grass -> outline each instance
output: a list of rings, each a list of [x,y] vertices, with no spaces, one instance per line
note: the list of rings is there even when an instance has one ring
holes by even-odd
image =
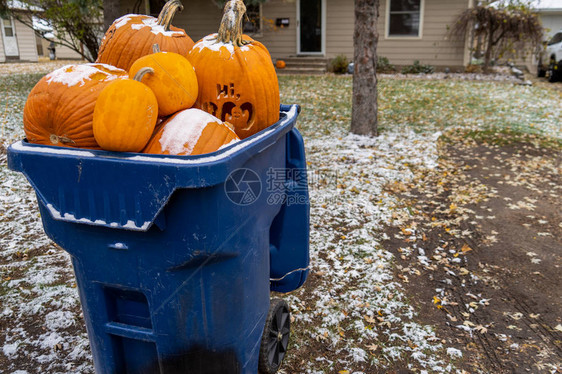
[[[319,355],[335,358],[331,363],[316,363],[326,372],[335,372],[351,359],[344,355],[347,348],[364,346],[357,326],[348,319],[339,319],[345,310],[353,320],[363,323],[365,313],[384,311],[384,321],[394,325],[381,325],[377,331],[381,346],[377,352],[377,360],[393,365],[386,350],[395,347],[398,354],[409,352],[407,344],[390,340],[390,333],[399,333],[395,314],[408,315],[407,303],[398,303],[397,286],[382,276],[373,276],[390,261],[378,243],[380,232],[376,220],[389,219],[393,207],[390,199],[379,206],[369,197],[377,194],[387,181],[399,182],[395,174],[408,174],[412,168],[410,156],[417,156],[424,152],[423,136],[393,142],[391,138],[365,148],[348,140],[337,140],[349,133],[352,81],[350,77],[280,77],[282,103],[299,103],[304,108],[298,122],[306,140],[317,142],[306,151],[312,168],[340,170],[337,179],[343,186],[322,185],[312,193],[319,199],[313,202],[311,223],[317,227],[311,236],[312,247],[315,252],[316,270],[330,268],[330,274],[314,278],[317,287],[301,298],[302,309],[295,323],[297,333],[294,342],[304,349],[325,329],[331,338],[339,338],[339,327],[345,328],[345,336],[335,345],[344,353],[326,352],[325,343],[314,345],[324,350],[300,357],[294,352],[294,367],[307,365]],[[418,132],[455,131],[480,140],[502,134],[509,138],[516,134],[560,135],[560,94],[554,90],[500,83],[395,79],[381,79],[379,87],[380,126],[383,132],[391,133],[401,129],[413,129]],[[1,138],[4,144],[23,137],[22,114],[26,96],[41,74],[0,76],[0,89],[5,93],[0,99],[1,125],[6,128],[6,137]],[[6,210],[5,222],[15,221],[27,211],[22,203],[16,201],[22,210]],[[340,190],[349,192],[341,200],[327,208],[319,206],[323,198],[333,198]],[[49,301],[41,300],[33,303],[37,308],[56,307],[54,298],[50,296]],[[361,301],[352,298],[354,288],[366,287]],[[59,283],[58,279],[38,287],[47,293]],[[29,263],[32,271],[42,270],[34,257]],[[379,363],[369,355],[371,362],[354,366],[374,367]],[[18,320],[21,326],[36,315],[24,316]],[[428,356],[440,350],[421,346]],[[48,264],[58,266],[60,259],[54,255]],[[377,185],[361,185],[364,179],[373,180]],[[21,299],[27,298],[20,289],[13,289]],[[2,163],[0,175],[7,175],[6,168]],[[291,297],[294,302],[300,294],[296,291]],[[385,145],[390,147],[383,152],[376,152]],[[327,296],[336,301],[335,305],[329,304]],[[370,205],[367,211],[362,210],[362,205]],[[321,316],[318,311],[334,314]],[[21,176],[20,182],[30,190]],[[78,310],[74,305],[65,310]],[[21,242],[28,239],[19,234]],[[0,295],[5,291],[0,283]],[[358,275],[350,276],[351,271],[356,271]],[[405,160],[401,155],[411,153]],[[370,256],[376,261],[365,261]],[[351,153],[346,151],[356,145]],[[376,283],[379,290],[371,288]],[[71,292],[61,294],[66,298]],[[366,216],[366,211],[375,214]],[[366,338],[375,339],[366,333]]]
[[[420,132],[431,131],[441,131],[452,128],[464,127],[490,133],[499,132],[506,134],[534,134],[560,138],[562,118],[561,102],[562,96],[560,92],[553,89],[519,86],[512,83],[455,81],[448,80],[381,79],[378,85],[379,103],[379,129],[384,132],[399,128],[408,127]],[[282,103],[299,103],[303,108],[299,121],[301,130],[305,136],[326,135],[342,136],[348,133],[351,115],[352,78],[343,76],[303,77],[281,76],[280,81]]]
[[[499,132],[503,137],[524,134],[535,134],[560,139],[562,116],[562,93],[549,88],[517,86],[511,83],[405,79],[393,79],[383,78],[378,83],[379,105],[379,127],[382,132],[408,127],[420,132],[444,130],[463,126],[471,130],[465,135],[477,139],[488,138]],[[282,103],[299,103],[303,109],[299,119],[299,127],[305,136],[345,136],[349,131],[351,116],[352,78],[347,76],[279,76]],[[0,117],[2,138],[15,131],[20,135],[23,107],[28,93],[43,74],[19,74],[0,77]],[[548,140],[545,145],[560,144]]]

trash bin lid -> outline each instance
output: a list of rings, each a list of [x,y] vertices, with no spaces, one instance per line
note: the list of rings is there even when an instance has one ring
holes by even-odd
[[[38,199],[56,220],[140,231],[148,230],[175,190],[181,188],[203,188],[223,183],[232,171],[243,166],[246,162],[274,144],[294,127],[300,109],[298,105],[281,105],[280,121],[260,132],[213,153],[193,156],[179,156],[113,152],[31,144],[24,139],[13,144],[8,148],[8,165],[10,169],[21,172],[25,175],[37,193]]]

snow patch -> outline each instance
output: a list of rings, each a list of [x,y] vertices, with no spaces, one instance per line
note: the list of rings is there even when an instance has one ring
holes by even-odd
[[[160,34],[169,37],[186,35],[184,31],[180,31],[166,30],[164,26],[157,24],[157,18],[153,17],[144,16],[140,21],[140,23],[134,23],[129,26],[135,30],[139,30],[148,27],[150,28],[152,33],[156,35]],[[117,19],[114,24],[116,29],[118,29],[128,24],[136,18],[140,16],[136,14],[128,14]]]
[[[165,124],[162,135],[159,141],[161,145],[161,150],[173,155],[190,155],[207,125],[214,122],[223,125],[222,121],[208,113],[199,109],[192,108],[184,110],[175,115]]]
[[[88,81],[90,81],[92,76],[96,74],[101,74],[105,76],[101,81],[108,82],[117,79],[122,79],[123,75],[116,75],[124,72],[124,71],[113,66],[105,64],[82,64],[78,65],[66,65],[46,75],[46,80],[48,84],[55,83],[59,83],[69,86],[67,87],[82,86]],[[113,75],[99,68],[99,66],[102,66],[106,69],[114,73]]]

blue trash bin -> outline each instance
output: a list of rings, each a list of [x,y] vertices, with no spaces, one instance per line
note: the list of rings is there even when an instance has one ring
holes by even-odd
[[[300,107],[282,105],[280,119],[276,124],[249,138],[211,154],[196,156],[149,155],[63,148],[17,142],[8,148],[8,167],[24,174],[36,191],[44,229],[49,237],[71,255],[96,371],[103,374],[128,373],[255,373],[268,363],[263,351],[269,345],[265,339],[278,339],[270,369],[273,373],[283,357],[288,337],[288,317],[284,310],[270,311],[270,290],[284,292],[296,289],[305,282],[308,270],[309,207],[303,139],[294,127]]]

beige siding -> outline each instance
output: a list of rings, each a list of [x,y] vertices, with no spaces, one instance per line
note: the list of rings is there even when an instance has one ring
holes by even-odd
[[[387,57],[394,65],[401,65],[412,64],[413,60],[418,60],[422,63],[437,66],[443,66],[458,67],[463,65],[465,46],[464,41],[452,41],[446,39],[447,28],[454,23],[455,17],[468,7],[469,0],[423,0],[423,18],[421,39],[400,39],[386,36],[387,16],[387,0],[381,0],[381,6],[379,22],[379,36],[378,55]]]
[[[222,11],[211,1],[205,0],[192,0],[190,1],[184,1],[184,10],[176,15],[173,22],[173,25],[184,29],[191,38],[196,42],[205,36],[211,33],[217,33],[222,15]]]
[[[296,15],[296,2],[284,0],[271,0],[262,6],[263,28],[263,36],[255,36],[255,38],[264,44],[268,48],[273,59],[295,55],[297,49],[296,32],[297,28]],[[290,23],[288,27],[282,28],[275,26],[276,18],[289,18]]]
[[[83,59],[81,55],[68,47],[59,44],[55,45],[56,57],[58,59],[72,59],[81,60]],[[41,37],[40,42],[42,46],[43,56],[49,57],[49,52],[48,48],[51,42],[42,38]]]
[[[423,25],[422,37],[415,39],[403,39],[389,38],[385,37],[387,0],[381,0],[380,15],[378,22],[379,36],[378,54],[386,57],[395,65],[413,64],[414,59],[430,65],[456,67],[464,65],[465,41],[451,41],[446,39],[447,27],[453,23],[456,16],[469,6],[469,0],[424,0]],[[297,54],[297,0],[271,0],[262,5],[262,13],[264,21],[264,32],[254,38],[265,44],[274,59]],[[330,58],[343,53],[351,58],[353,54],[354,0],[326,0],[326,45],[325,56]],[[192,0],[184,3],[185,9],[176,15],[173,24],[178,27],[184,28],[194,41],[218,30],[222,12],[213,2],[206,0]],[[290,26],[282,29],[275,26],[276,18],[290,18]],[[133,0],[126,0],[123,6],[124,12],[132,9]]]
[[[21,61],[28,61],[37,62],[38,60],[36,41],[35,33],[32,29],[26,26],[18,21],[14,21],[17,39],[18,41],[19,57]]]
[[[203,37],[211,33],[218,31],[219,26],[222,15],[222,10],[215,5],[212,1],[206,0],[191,0],[187,1],[183,1],[184,9],[176,14],[172,21],[172,25],[184,29],[191,38],[196,42]],[[128,14],[134,11],[135,0],[123,0],[121,6],[121,14]],[[140,7],[140,13],[144,14],[145,5],[143,1]]]
[[[350,0],[327,0],[326,19],[326,57],[332,58],[338,55],[343,54],[347,56],[351,59],[353,56],[353,37],[355,16],[354,13],[354,1]]]
[[[0,30],[0,63],[2,63],[6,61],[5,55],[4,53],[4,49],[3,38]]]

